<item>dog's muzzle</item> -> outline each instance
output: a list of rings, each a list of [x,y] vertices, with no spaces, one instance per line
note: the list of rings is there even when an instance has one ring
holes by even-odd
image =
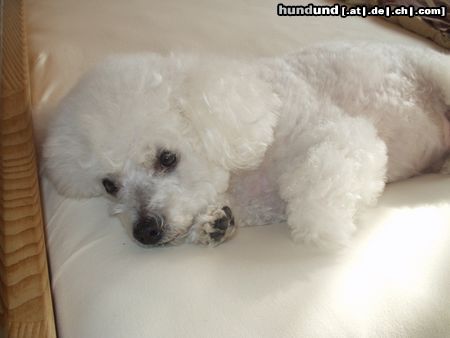
[[[155,216],[146,216],[148,217],[138,219],[133,226],[133,237],[139,242],[143,244],[148,245],[157,244],[161,239],[163,235],[163,230],[164,218]]]

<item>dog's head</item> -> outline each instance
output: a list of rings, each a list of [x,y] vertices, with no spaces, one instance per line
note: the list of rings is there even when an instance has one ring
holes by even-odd
[[[209,61],[205,63],[191,57],[175,56],[140,55],[115,57],[108,60],[88,73],[62,102],[50,127],[43,151],[44,167],[48,175],[62,194],[78,198],[106,195],[114,201],[113,213],[118,214],[130,234],[142,244],[160,244],[170,242],[186,234],[198,214],[215,202],[227,190],[230,173],[236,170],[253,168],[258,165],[272,139],[278,100],[265,82],[261,80],[256,67],[242,62]]]

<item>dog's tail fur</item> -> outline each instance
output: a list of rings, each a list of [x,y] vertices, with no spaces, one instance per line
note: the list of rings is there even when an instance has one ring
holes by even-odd
[[[450,122],[450,56],[445,54],[437,53],[433,53],[432,57],[422,60],[422,64],[427,62],[427,66],[424,67],[424,71],[428,75],[432,85],[437,87],[438,91],[441,93],[443,101],[448,108],[443,112],[447,120]],[[435,165],[437,170],[442,174],[450,174],[450,149],[449,147],[447,154],[442,161]],[[450,135],[450,129],[446,134],[446,135]],[[448,129],[449,124],[447,124]]]
[[[445,103],[449,108],[447,112],[447,117],[450,121],[450,56],[445,54],[438,53],[434,53],[431,57],[425,59],[424,62],[427,62],[428,67],[423,70],[428,73],[432,82],[432,83],[436,84],[438,89],[442,90],[443,99]]]

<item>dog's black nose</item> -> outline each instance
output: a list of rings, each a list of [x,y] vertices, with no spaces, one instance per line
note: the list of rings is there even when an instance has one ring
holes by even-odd
[[[150,216],[152,217],[148,217],[140,219],[134,224],[133,231],[133,235],[136,240],[143,244],[148,245],[155,244],[159,242],[162,237],[163,233],[162,228],[163,222],[162,218]]]

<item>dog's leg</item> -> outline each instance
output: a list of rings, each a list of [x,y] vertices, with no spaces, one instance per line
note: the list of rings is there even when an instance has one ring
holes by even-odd
[[[385,175],[387,162],[386,147],[384,143],[377,135],[375,129],[370,122],[364,119],[342,116],[335,121],[327,121],[318,128],[305,132],[298,136],[295,142],[304,143],[313,140],[313,144],[302,154],[290,160],[290,166],[280,177],[280,195],[287,203],[286,211],[289,225],[294,239],[315,245],[329,247],[345,245],[355,229],[354,220],[355,214],[361,207],[375,203],[385,184]]]
[[[194,224],[190,230],[187,238],[189,242],[197,244],[208,245],[214,246],[223,242],[232,237],[235,232],[236,228],[233,215],[231,209],[227,206],[223,207],[210,207],[205,214],[202,214],[197,217]]]

